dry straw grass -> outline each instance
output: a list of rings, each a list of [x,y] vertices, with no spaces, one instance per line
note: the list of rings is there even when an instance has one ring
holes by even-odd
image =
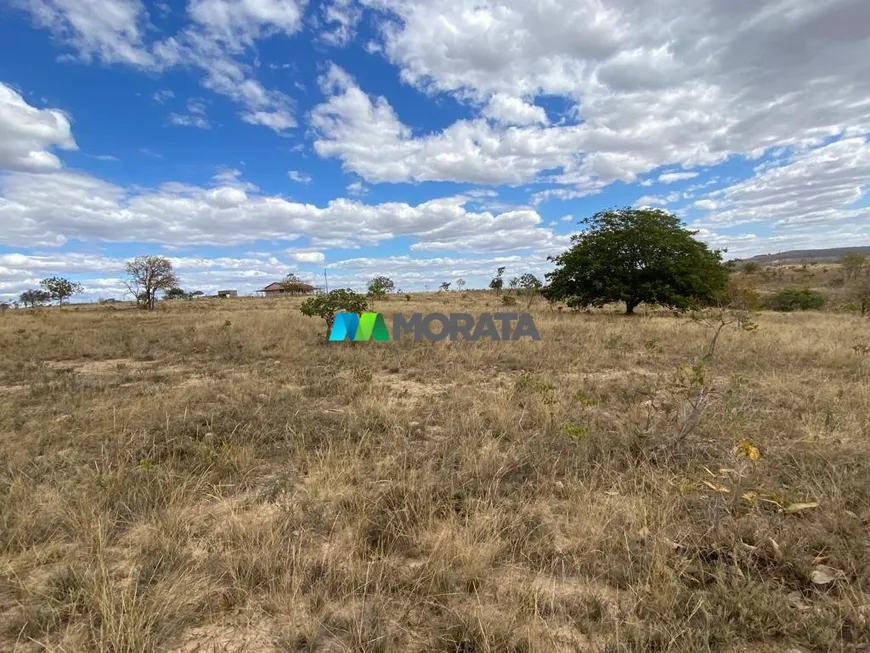
[[[761,315],[757,332],[725,331],[701,381],[676,372],[705,350],[709,332],[666,311],[628,319],[608,312],[572,313],[533,307],[542,342],[323,344],[321,321],[300,316],[296,299],[173,302],[152,314],[108,306],[6,312],[0,327],[0,651],[111,652],[466,651],[868,651],[870,362],[867,323],[850,316],[817,314]],[[493,295],[452,293],[379,304],[381,311],[497,311]],[[699,387],[710,397],[694,429],[674,447]]]

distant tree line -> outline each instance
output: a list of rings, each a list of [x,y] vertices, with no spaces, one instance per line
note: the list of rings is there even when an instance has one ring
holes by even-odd
[[[26,290],[19,295],[19,303],[25,307],[38,307],[56,301],[60,307],[65,303],[75,294],[83,292],[83,288],[81,284],[59,276],[53,276],[39,281],[40,288]]]
[[[640,304],[658,305],[683,311],[721,303],[728,292],[730,272],[739,268],[747,277],[757,274],[762,268],[756,261],[722,261],[723,250],[713,250],[695,238],[697,232],[685,228],[676,216],[662,209],[625,207],[604,210],[582,221],[583,231],[573,236],[569,250],[547,259],[555,264],[555,269],[545,275],[546,283],[528,271],[505,281],[506,266],[498,267],[487,285],[507,305],[517,304],[517,298],[525,298],[529,307],[536,297],[542,296],[550,302],[563,302],[570,308],[598,307],[617,302],[624,304],[626,314],[632,315]],[[142,309],[153,310],[160,292],[168,300],[187,299],[202,295],[200,291],[189,292],[182,289],[171,261],[164,256],[137,256],[126,263],[124,285]],[[370,308],[375,300],[384,300],[392,293],[403,294],[391,277],[378,274],[368,282],[365,295],[346,289],[325,294],[323,299],[307,302],[306,314],[319,315],[328,321],[342,306],[355,310],[364,304]],[[870,266],[864,254],[852,253],[840,258],[843,279],[856,310],[863,315],[870,313]],[[78,283],[57,275],[41,280],[39,287],[26,290],[19,297],[20,305],[34,307],[56,302],[61,307],[84,288]],[[820,293],[803,289],[786,289],[766,298],[759,304],[772,310],[803,310],[820,307],[825,301]],[[292,273],[281,282],[292,293],[309,291],[311,287]],[[460,277],[452,281],[441,281],[438,292],[449,292],[452,286],[463,292],[467,281]]]

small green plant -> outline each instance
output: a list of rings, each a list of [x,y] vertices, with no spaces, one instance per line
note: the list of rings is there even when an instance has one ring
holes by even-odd
[[[556,402],[555,393],[555,386],[548,380],[538,378],[529,372],[522,372],[517,380],[517,388],[521,390],[527,389],[541,396],[543,403],[551,404]]]
[[[581,390],[574,393],[574,401],[582,405],[587,406],[593,406],[598,404],[598,400]]]
[[[704,362],[697,362],[689,367],[681,367],[677,369],[672,384],[675,394],[683,396],[688,406],[687,414],[678,424],[674,444],[679,444],[697,427],[706,408],[713,402],[715,390],[707,373]]]
[[[588,428],[575,424],[567,423],[561,425],[560,430],[566,436],[575,441],[581,440],[587,437],[589,432]]]
[[[643,438],[657,433],[670,432],[674,434],[669,443],[660,443],[659,448],[673,447],[682,443],[698,426],[705,411],[721,394],[716,389],[706,367],[708,359],[704,357],[695,361],[692,365],[679,365],[670,377],[662,383],[655,389],[647,393],[648,399],[643,402],[646,414],[642,424],[636,426],[636,433]]]
[[[733,325],[744,331],[754,331],[759,327],[752,319],[752,311],[722,308],[692,312],[691,317],[692,321],[703,326],[712,332],[712,336],[702,360],[706,361],[712,358],[722,331],[727,327]]]
[[[373,377],[372,372],[369,368],[358,367],[353,369],[353,378],[358,382],[363,383],[367,383],[371,382]]]
[[[818,310],[824,307],[825,303],[825,297],[821,292],[815,291],[807,288],[801,289],[790,288],[781,290],[765,298],[762,305],[765,309],[782,312],[788,312],[800,310]]]
[[[628,351],[631,347],[629,343],[619,334],[613,334],[608,336],[604,343],[604,348],[609,351]]]
[[[661,353],[662,349],[659,339],[655,338],[644,341],[644,346],[646,350],[652,353]]]

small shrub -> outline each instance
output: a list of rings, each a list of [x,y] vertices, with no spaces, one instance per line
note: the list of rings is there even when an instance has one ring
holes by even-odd
[[[515,297],[507,295],[502,295],[502,304],[506,306],[513,306],[517,304],[517,301]]]
[[[735,310],[754,311],[758,310],[761,306],[760,295],[751,280],[730,279],[726,288],[725,299],[727,306]]]
[[[661,353],[662,349],[660,342],[657,338],[652,338],[644,342],[644,346],[646,350],[652,353]]]
[[[822,293],[808,289],[783,289],[765,298],[762,305],[765,309],[784,312],[788,312],[798,310],[817,310],[822,308],[825,304],[825,298]]]
[[[570,423],[561,424],[560,430],[564,435],[573,440],[576,441],[582,440],[588,436],[589,432],[587,427],[582,426]]]
[[[368,298],[349,289],[338,289],[325,294],[307,298],[299,309],[305,316],[315,316],[323,318],[326,323],[326,337],[328,338],[337,312],[352,312],[360,314],[366,311],[368,307]]]

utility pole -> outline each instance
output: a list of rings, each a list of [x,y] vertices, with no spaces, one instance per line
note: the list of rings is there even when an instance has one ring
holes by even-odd
[[[328,283],[327,272],[325,268],[324,270],[325,290],[328,295],[329,292]]]

